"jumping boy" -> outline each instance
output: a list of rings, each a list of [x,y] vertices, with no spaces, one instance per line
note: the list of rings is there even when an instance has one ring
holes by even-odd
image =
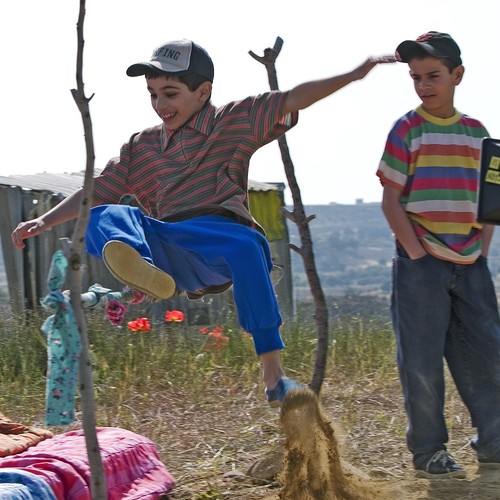
[[[414,40],[403,41],[396,49],[396,58],[407,64],[421,105],[397,120],[389,134],[377,174],[383,185],[383,211],[396,238],[396,253],[393,265],[392,318],[397,341],[397,358],[408,421],[407,442],[418,477],[465,477],[465,471],[446,449],[448,437],[444,414],[445,390],[443,357],[445,358],[459,393],[471,415],[472,426],[477,428],[477,434],[471,442],[481,464],[500,464],[500,321],[495,291],[486,261],[494,227],[480,225],[476,220],[477,197],[481,140],[489,134],[479,121],[457,111],[454,106],[454,93],[464,74],[460,49],[449,34],[431,31]]]
[[[394,57],[371,58],[352,71],[342,75],[302,84],[287,92],[269,92],[216,108],[210,101],[214,71],[212,60],[203,48],[188,39],[166,43],[155,49],[150,61],[134,64],[127,69],[127,75],[134,77],[144,75],[152,106],[162,123],[135,134],[122,147],[119,157],[111,160],[95,181],[91,213],[86,235],[86,246],[89,253],[104,260],[111,273],[122,283],[158,299],[167,299],[180,290],[193,297],[224,290],[232,284],[239,321],[243,329],[251,333],[262,365],[267,398],[271,405],[279,407],[287,392],[303,386],[284,376],[279,353],[284,346],[279,332],[281,317],[270,277],[272,264],[269,246],[262,230],[249,212],[247,189],[249,161],[255,151],[283,134],[297,123],[298,112],[352,82],[364,78],[373,67],[381,62],[394,62]],[[23,240],[78,216],[82,193],[81,188],[48,212],[35,219],[20,223],[12,234],[13,244],[20,249],[24,247]],[[133,194],[145,210],[118,204],[124,194]]]

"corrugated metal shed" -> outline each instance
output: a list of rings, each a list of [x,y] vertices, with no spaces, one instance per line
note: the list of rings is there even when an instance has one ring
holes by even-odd
[[[10,235],[15,226],[21,221],[30,219],[44,213],[84,184],[84,171],[75,173],[41,173],[30,175],[18,175],[0,176],[0,228],[4,261],[12,310],[17,314],[23,314],[26,308],[31,309],[38,305],[47,292],[46,281],[53,253],[60,247],[60,238],[72,238],[74,222],[69,222],[52,228],[36,238],[26,240],[26,249],[22,252],[16,251],[10,240]],[[280,210],[284,203],[283,192],[285,185],[281,183],[266,183],[249,180],[250,206],[260,224],[269,232],[268,238],[276,268],[274,280],[278,283],[275,288],[284,316],[289,318],[293,313],[293,306],[291,268],[288,244],[288,233]],[[82,265],[85,269],[83,286],[87,288],[96,282],[113,289],[121,289],[121,285],[111,276],[101,260],[82,254]],[[187,302],[182,304],[176,298],[175,306],[187,309],[193,305]]]

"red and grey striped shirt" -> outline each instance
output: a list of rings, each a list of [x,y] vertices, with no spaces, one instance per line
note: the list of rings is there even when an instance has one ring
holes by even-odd
[[[298,112],[283,116],[283,106],[288,92],[271,91],[261,95],[230,103],[218,108],[209,103],[189,120],[183,127],[170,133],[161,125],[146,129],[133,135],[128,142],[122,146],[119,157],[110,160],[103,171],[95,180],[95,195],[102,203],[117,203],[124,194],[133,194],[151,217],[163,220],[182,220],[198,215],[226,213],[243,222],[255,223],[249,212],[248,199],[248,171],[251,157],[256,150],[279,137],[295,125],[298,119]]]

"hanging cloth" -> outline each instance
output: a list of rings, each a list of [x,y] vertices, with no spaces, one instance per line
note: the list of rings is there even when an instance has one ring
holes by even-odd
[[[68,263],[63,251],[57,250],[53,256],[47,282],[49,293],[41,302],[43,308],[55,313],[45,320],[41,328],[47,338],[48,365],[47,370],[45,424],[51,426],[67,425],[73,422],[75,414],[75,400],[78,378],[79,358],[81,350],[80,334],[74,316],[69,297],[61,291],[65,280]]]

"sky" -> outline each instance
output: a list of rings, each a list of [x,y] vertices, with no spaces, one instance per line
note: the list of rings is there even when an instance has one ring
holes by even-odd
[[[405,3],[400,0],[299,1],[293,0],[227,0],[172,2],[165,0],[87,0],[84,30],[83,78],[87,97],[93,96],[90,105],[94,139],[96,169],[104,167],[133,133],[160,122],[152,109],[144,78],[130,78],[124,73],[130,64],[149,60],[154,48],[169,40],[188,38],[203,46],[214,60],[215,74],[212,101],[217,106],[270,90],[265,68],[248,54],[250,50],[261,56],[266,48],[273,47],[278,36],[285,41],[276,63],[279,88],[285,91],[305,81],[328,77],[349,71],[372,55],[392,54],[399,43],[431,30],[450,33],[461,47],[465,70],[464,80],[456,91],[455,108],[482,121],[493,137],[500,137],[500,89],[499,38],[500,1],[426,0]],[[82,118],[70,92],[76,85],[77,24],[79,8],[78,0],[25,0],[21,2],[2,2],[0,9],[0,43],[2,54],[0,105],[1,175],[83,171],[86,163]],[[377,66],[365,79],[354,83],[300,112],[298,124],[286,135],[304,205],[337,203],[380,202],[382,190],[375,174],[389,129],[396,119],[419,104],[405,63]],[[260,182],[287,182],[276,141],[255,152],[250,165],[250,178]],[[289,188],[285,189],[285,202],[291,203]]]

